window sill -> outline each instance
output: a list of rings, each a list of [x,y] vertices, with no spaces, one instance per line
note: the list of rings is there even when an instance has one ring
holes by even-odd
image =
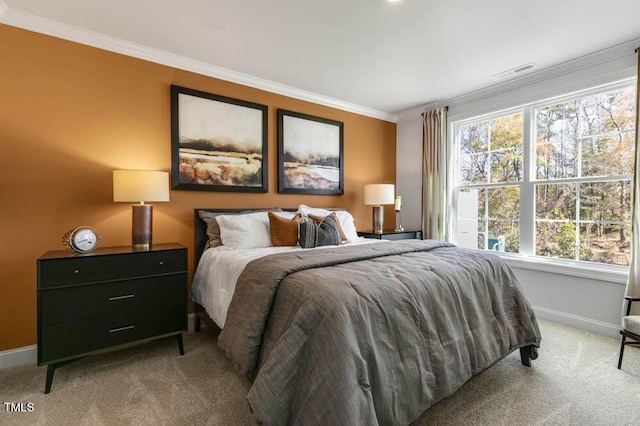
[[[521,256],[499,253],[499,254],[511,267],[545,272],[599,280],[613,283],[626,285],[628,277],[629,268],[625,266],[605,265],[578,264],[578,262],[562,261]]]

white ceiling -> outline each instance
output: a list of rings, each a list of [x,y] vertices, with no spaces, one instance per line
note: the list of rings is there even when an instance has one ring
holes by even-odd
[[[403,0],[393,3],[383,0],[182,0],[0,0],[0,13],[22,22],[28,17],[41,19],[39,27],[63,24],[124,41],[136,47],[146,47],[217,67],[293,89],[369,109],[391,116],[405,110],[437,100],[450,98],[496,84],[493,75],[529,62],[536,62],[538,70],[622,43],[640,38],[640,0],[544,0],[530,1],[498,0]]]

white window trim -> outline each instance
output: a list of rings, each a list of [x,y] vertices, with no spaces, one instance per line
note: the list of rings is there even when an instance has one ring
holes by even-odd
[[[616,265],[604,264],[583,261],[581,262],[570,260],[562,260],[537,256],[535,257],[529,257],[515,254],[495,252],[500,256],[512,267],[516,268],[527,269],[584,278],[599,280],[622,285],[626,285],[628,278],[629,267]]]
[[[494,187],[516,185],[520,187],[520,200],[521,204],[520,219],[521,223],[529,223],[530,228],[534,226],[535,218],[535,207],[534,198],[531,193],[537,184],[551,182],[546,180],[538,180],[536,176],[532,176],[535,159],[532,143],[535,130],[531,125],[531,114],[535,109],[578,97],[582,97],[635,84],[637,80],[634,76],[580,90],[576,90],[533,102],[529,102],[512,107],[449,122],[448,146],[452,148],[448,154],[449,182],[458,182],[456,160],[459,149],[456,131],[459,127],[475,122],[522,112],[524,124],[523,133],[523,152],[529,153],[528,160],[523,162],[523,180],[519,182],[491,183],[460,185],[449,185],[447,194],[450,201],[449,213],[447,217],[447,228],[450,242],[456,243],[457,226],[457,189],[464,187]],[[520,232],[521,250],[519,254],[495,252],[505,259],[509,265],[514,267],[594,279],[620,284],[627,284],[629,266],[623,266],[565,259],[548,258],[531,253],[534,248],[534,235],[531,231],[526,233]],[[586,180],[591,182],[599,179],[598,177],[561,180],[569,184]],[[628,178],[627,174],[620,176]]]

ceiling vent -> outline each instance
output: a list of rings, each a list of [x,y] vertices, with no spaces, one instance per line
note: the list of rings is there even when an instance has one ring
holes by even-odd
[[[500,80],[516,76],[517,75],[531,70],[536,68],[537,66],[535,63],[531,62],[526,64],[518,66],[514,68],[501,72],[497,74],[493,75],[493,78]]]

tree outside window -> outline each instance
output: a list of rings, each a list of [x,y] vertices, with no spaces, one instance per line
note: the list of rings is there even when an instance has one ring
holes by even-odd
[[[635,85],[626,86],[587,93],[544,105],[533,105],[508,113],[454,124],[457,173],[455,189],[458,201],[454,217],[459,244],[514,253],[526,253],[553,258],[626,265],[629,260],[629,243],[635,131]],[[531,117],[531,135],[524,134],[524,117]],[[532,247],[522,247],[520,235],[529,234]],[[521,215],[522,204],[534,206],[533,214]],[[531,164],[529,176],[525,175],[525,164]]]

